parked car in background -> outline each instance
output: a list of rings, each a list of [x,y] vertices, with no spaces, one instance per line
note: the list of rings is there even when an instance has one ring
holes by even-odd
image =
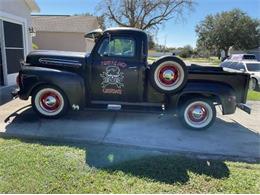
[[[223,70],[231,72],[241,72],[250,74],[251,77],[250,82],[250,87],[251,89],[256,91],[260,91],[260,62],[256,60],[255,56],[251,54],[235,54],[237,55],[233,55],[221,63],[220,66],[221,68],[222,66]]]

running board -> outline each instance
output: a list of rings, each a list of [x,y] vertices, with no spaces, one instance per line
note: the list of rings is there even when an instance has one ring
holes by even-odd
[[[99,101],[91,101],[91,104],[86,107],[87,109],[102,110],[121,111],[128,111],[153,112],[163,112],[165,111],[165,107],[164,104],[157,103],[141,102],[137,103],[127,102],[117,102]]]
[[[109,104],[113,105],[132,106],[148,106],[157,107],[161,107],[165,104],[160,103],[156,103],[144,102],[123,102],[117,101],[113,102],[105,101],[91,101],[91,104],[100,104],[111,105]]]

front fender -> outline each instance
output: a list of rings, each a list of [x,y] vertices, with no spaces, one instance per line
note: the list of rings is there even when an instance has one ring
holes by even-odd
[[[222,106],[222,113],[225,114],[231,114],[235,112],[237,103],[236,102],[236,96],[235,92],[232,87],[227,84],[218,82],[200,81],[188,81],[186,85],[182,91],[179,94],[175,101],[178,103],[181,99],[182,97],[191,95],[206,96],[213,96],[217,98],[220,102]]]
[[[46,84],[55,86],[59,88],[66,94],[68,99],[71,106],[76,105],[80,106],[78,107],[82,109],[85,105],[85,88],[84,79],[79,75],[75,73],[71,72],[63,71],[52,69],[47,68],[31,67],[25,67],[27,68],[23,68],[20,72],[21,80],[21,88],[19,94],[20,98],[23,99],[28,99],[29,96],[31,96],[34,89],[41,85]]]

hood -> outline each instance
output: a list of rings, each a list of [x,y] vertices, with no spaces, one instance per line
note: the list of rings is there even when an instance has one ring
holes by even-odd
[[[79,69],[86,64],[87,56],[88,58],[89,54],[78,52],[61,51],[47,50],[39,50],[29,53],[26,59],[26,64],[33,66],[45,67],[59,69],[68,69],[66,68],[73,69]]]

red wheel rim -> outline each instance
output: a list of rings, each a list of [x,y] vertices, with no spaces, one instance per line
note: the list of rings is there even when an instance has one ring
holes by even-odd
[[[208,111],[206,107],[204,105],[200,104],[196,104],[194,105],[188,109],[188,117],[190,121],[196,123],[200,123],[207,119],[208,115]]]
[[[61,100],[58,94],[52,91],[46,91],[48,92],[43,93],[40,98],[40,105],[46,110],[50,112],[52,112],[56,111],[60,108],[61,104]]]
[[[177,81],[179,77],[179,72],[178,68],[174,67],[176,66],[170,65],[165,65],[161,67],[158,72],[158,78],[161,84],[162,82],[162,84],[167,86],[171,85],[174,85]]]

